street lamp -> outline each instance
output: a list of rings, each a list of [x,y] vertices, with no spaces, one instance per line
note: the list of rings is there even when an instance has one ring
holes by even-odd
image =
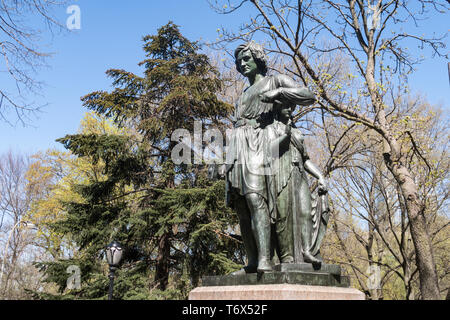
[[[118,267],[121,260],[123,251],[122,248],[121,244],[116,241],[112,241],[106,248],[106,258],[109,265],[109,269],[110,271],[109,276],[110,282],[109,287],[109,291],[108,300],[112,300],[113,292],[114,278],[115,272]]]

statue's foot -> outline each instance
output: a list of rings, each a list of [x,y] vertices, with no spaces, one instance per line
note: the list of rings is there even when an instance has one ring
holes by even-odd
[[[257,267],[255,266],[245,266],[247,267],[243,267],[243,268],[232,273],[230,274],[233,275],[244,275],[250,273],[256,273],[257,271]]]
[[[304,257],[304,261],[308,263],[316,263],[321,264],[322,262],[322,261],[316,258],[310,254],[306,254],[305,252]]]
[[[245,270],[243,267],[242,269],[232,272],[230,275],[236,276],[237,275],[242,275],[246,274]]]
[[[316,266],[320,267],[322,263],[322,261],[313,256],[308,250],[306,253],[305,251],[303,255],[304,257],[304,261],[308,263],[312,263],[314,265],[312,266]]]
[[[259,260],[257,270],[257,272],[261,273],[265,272],[269,272],[273,271],[273,269],[272,265],[268,259],[266,258],[262,258],[264,259]]]
[[[283,263],[294,263],[295,260],[294,259],[292,256],[285,256],[287,257],[283,257],[280,262]]]

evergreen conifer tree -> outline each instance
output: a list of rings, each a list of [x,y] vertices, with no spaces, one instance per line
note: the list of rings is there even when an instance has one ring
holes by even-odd
[[[77,157],[85,157],[94,163],[102,162],[104,168],[102,177],[92,177],[89,182],[74,187],[83,201],[63,203],[67,214],[51,227],[70,236],[79,250],[72,259],[38,264],[46,273],[46,281],[57,283],[62,298],[105,299],[108,291],[107,264],[98,257],[111,240],[118,240],[125,248],[125,257],[115,279],[115,299],[167,299],[186,298],[189,290],[198,285],[201,276],[209,274],[224,274],[237,269],[242,262],[243,251],[232,231],[237,224],[237,218],[224,204],[223,182],[212,182],[206,178],[205,165],[175,164],[171,157],[171,151],[177,142],[170,139],[174,130],[182,128],[193,129],[195,121],[200,121],[205,129],[211,126],[223,126],[223,120],[230,111],[230,105],[218,100],[217,96],[223,85],[216,69],[212,67],[207,56],[198,52],[200,48],[198,44],[183,37],[177,26],[170,22],[158,30],[157,34],[143,37],[146,59],[139,64],[145,68],[143,77],[115,68],[106,72],[113,81],[114,91],[97,91],[82,97],[84,106],[102,116],[112,119],[119,126],[125,126],[135,131],[135,135],[84,134],[68,135],[58,140]],[[81,289],[67,291],[67,267],[71,265],[79,266],[81,273]],[[42,293],[37,295],[42,298],[51,297]]]

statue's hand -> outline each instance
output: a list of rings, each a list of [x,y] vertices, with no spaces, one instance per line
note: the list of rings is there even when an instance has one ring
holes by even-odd
[[[225,164],[221,164],[220,166],[219,164],[218,171],[218,176],[220,179],[224,179],[226,175],[226,166]]]
[[[224,179],[226,174],[226,168],[225,164],[218,164],[212,163],[214,164],[209,164],[207,168],[208,170],[208,178],[211,180]]]
[[[323,177],[321,177],[318,182],[319,186],[318,187],[319,194],[324,194],[328,192],[328,187],[326,179]]]
[[[289,136],[291,135],[292,122],[289,118],[289,120],[285,127],[285,134]]]
[[[272,90],[261,93],[259,96],[262,102],[267,103],[271,103],[276,102],[277,98],[278,98],[280,93],[278,89],[274,89],[276,90]]]

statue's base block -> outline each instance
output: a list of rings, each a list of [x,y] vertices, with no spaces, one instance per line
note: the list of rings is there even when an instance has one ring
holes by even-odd
[[[322,264],[316,267],[311,264],[303,263],[296,264],[280,264],[275,266],[273,272],[257,273],[241,273],[218,276],[207,276],[202,278],[202,286],[191,291],[189,295],[189,300],[365,300],[365,294],[353,288],[349,288],[350,283],[348,277],[341,275],[341,268],[337,265],[332,265]]]
[[[199,287],[191,291],[189,295],[189,300],[365,300],[365,295],[356,289],[352,288],[302,285],[282,283],[284,284],[256,285],[217,286]]]
[[[301,272],[297,271],[279,272],[276,271],[272,272],[260,274],[255,273],[238,275],[214,276],[207,276],[202,278],[202,286],[225,286],[248,285],[253,285],[284,284],[282,283],[294,284],[324,286],[349,287],[349,280],[347,276],[342,276],[328,273],[316,272]]]

